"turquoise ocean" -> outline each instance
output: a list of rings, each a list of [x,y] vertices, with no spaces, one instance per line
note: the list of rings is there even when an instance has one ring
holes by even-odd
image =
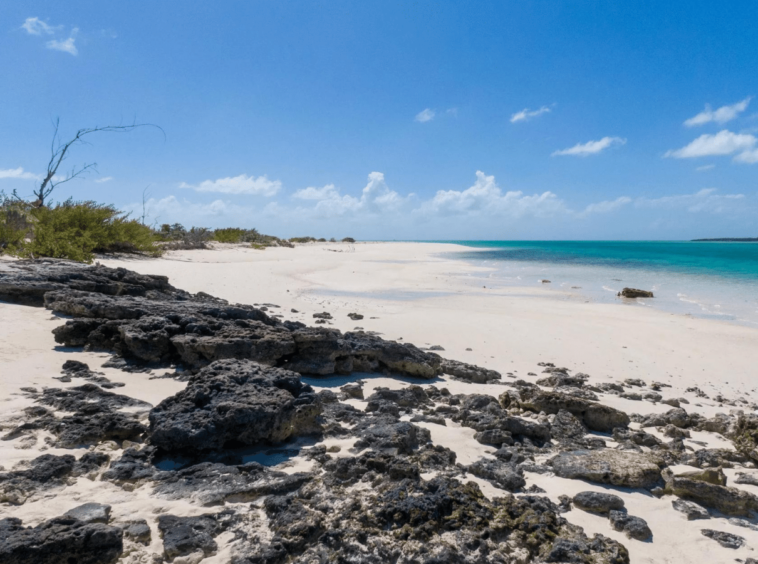
[[[652,307],[676,313],[728,321],[758,327],[758,243],[741,242],[629,241],[444,241],[466,247],[462,252],[450,253],[449,257],[465,260],[488,268],[490,285],[527,286],[535,285],[571,292],[592,301],[622,303],[627,306]],[[650,290],[656,294],[654,299],[629,301],[621,300],[615,296],[624,286]],[[541,284],[542,279],[550,280],[550,284]]]

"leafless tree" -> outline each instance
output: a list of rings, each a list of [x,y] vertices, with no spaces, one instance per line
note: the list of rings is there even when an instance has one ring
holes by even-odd
[[[141,224],[145,225],[146,220],[149,215],[147,207],[147,203],[151,197],[151,193],[149,192],[150,184],[143,190],[142,197],[142,207]]]
[[[65,142],[61,141],[59,133],[59,119],[55,120],[54,127],[54,133],[51,145],[51,155],[46,172],[38,189],[33,192],[37,200],[32,204],[38,207],[44,206],[46,200],[57,186],[81,176],[96,169],[96,163],[86,164],[80,167],[73,167],[69,173],[61,177],[57,176],[58,170],[69,155],[70,149],[77,144],[86,143],[85,137],[97,132],[128,132],[140,127],[154,127],[164,132],[159,126],[152,124],[140,124],[134,123],[128,125],[107,126],[79,129],[71,139]]]

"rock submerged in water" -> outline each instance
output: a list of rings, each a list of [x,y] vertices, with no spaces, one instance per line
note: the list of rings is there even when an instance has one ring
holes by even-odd
[[[647,291],[638,289],[630,288],[623,288],[616,296],[627,298],[653,298],[654,296],[653,291]]]

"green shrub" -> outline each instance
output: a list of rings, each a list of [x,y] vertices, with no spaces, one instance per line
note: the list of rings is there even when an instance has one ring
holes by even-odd
[[[5,252],[12,252],[22,244],[27,237],[31,236],[32,226],[32,219],[30,213],[32,208],[30,204],[22,201],[17,201],[6,198],[4,194],[0,193],[0,253]]]
[[[350,237],[346,237],[342,239],[342,242],[350,243],[354,243],[356,242],[354,238]]]
[[[308,236],[306,237],[293,237],[289,239],[289,242],[294,243],[299,243],[303,244],[304,243],[315,242],[316,238]]]
[[[255,229],[229,228],[215,230],[213,236],[214,240],[224,243],[246,243],[261,242],[261,240],[266,238],[269,236],[262,235]]]
[[[176,223],[171,225],[167,224],[163,224],[159,231],[153,233],[156,239],[161,242],[164,249],[175,250],[184,250],[207,249],[206,243],[213,238],[213,232],[207,228],[199,227],[192,227],[189,231],[185,229],[183,225]]]
[[[246,230],[239,228],[226,228],[222,229],[218,229],[213,232],[213,240],[223,243],[240,243],[245,235],[246,234]]]
[[[91,262],[95,252],[116,252],[147,253],[157,257],[161,251],[156,245],[152,230],[136,221],[128,219],[128,215],[118,211],[113,206],[100,204],[91,201],[75,202],[69,200],[53,207],[39,207],[30,210],[31,222],[31,237],[8,247],[10,253],[23,257],[43,257],[62,258],[84,262]]]

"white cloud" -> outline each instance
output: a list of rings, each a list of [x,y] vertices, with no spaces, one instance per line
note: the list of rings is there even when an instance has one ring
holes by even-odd
[[[716,167],[715,166],[714,164],[710,164],[706,165],[700,166],[695,169],[698,172],[704,172],[710,170],[711,170]]]
[[[73,28],[70,36],[65,40],[51,40],[46,43],[46,48],[66,52],[74,56],[78,55],[78,50],[75,44],[75,37],[78,32],[78,28]]]
[[[434,110],[427,108],[417,114],[414,119],[418,122],[423,123],[430,121],[434,118],[436,114]]]
[[[735,118],[748,107],[751,97],[748,97],[743,100],[732,105],[727,106],[723,106],[713,111],[707,104],[704,111],[691,118],[687,119],[684,123],[685,126],[690,127],[702,125],[707,123],[714,122],[721,124],[728,122]]]
[[[0,169],[0,179],[4,179],[9,178],[13,179],[36,180],[40,179],[39,175],[24,171],[24,169],[20,167],[15,169]]]
[[[269,197],[274,196],[282,187],[281,181],[277,180],[270,180],[264,175],[259,177],[249,176],[243,174],[236,177],[228,177],[215,180],[206,180],[197,185],[192,185],[182,182],[179,187],[192,189],[198,192],[215,192],[227,194],[235,194],[258,195]]]
[[[546,106],[542,106],[542,107],[536,110],[530,111],[528,107],[519,112],[512,114],[510,121],[511,123],[515,123],[523,121],[527,121],[542,114],[551,112],[550,108]]]
[[[748,164],[753,164],[758,163],[758,149],[752,149],[741,152],[732,159],[736,162]]]
[[[615,211],[632,202],[631,198],[623,196],[610,201],[604,201],[588,205],[579,215],[581,217],[585,217],[594,214],[608,213]]]
[[[587,156],[599,153],[613,145],[622,145],[626,143],[626,139],[618,137],[605,137],[596,141],[590,141],[584,144],[580,143],[572,147],[563,150],[559,150],[552,153],[552,156]]]
[[[694,158],[708,156],[722,156],[731,154],[741,151],[746,151],[754,147],[758,141],[756,137],[750,134],[738,134],[727,130],[723,130],[715,134],[704,134],[694,140],[686,146],[677,150],[670,150],[665,153],[663,157],[684,158]]]
[[[332,184],[319,188],[311,187],[296,191],[293,197],[297,199],[315,201],[315,206],[310,210],[317,216],[326,217],[339,216],[349,213],[357,213],[380,214],[398,211],[412,196],[403,197],[388,187],[383,174],[379,172],[371,172],[368,177],[368,183],[362,190],[360,198],[349,195],[341,195],[338,189]],[[300,207],[300,212],[307,211]]]
[[[338,191],[334,184],[328,184],[321,188],[313,187],[308,187],[304,189],[297,190],[293,195],[293,198],[307,200],[320,200],[329,199],[338,196]]]
[[[59,28],[51,26],[45,22],[36,17],[30,17],[25,20],[21,27],[32,35],[52,34]]]
[[[422,204],[419,211],[425,215],[440,215],[444,216],[465,214],[470,215],[482,214],[491,215],[503,215],[513,217],[531,216],[538,217],[546,217],[565,210],[563,202],[554,194],[548,191],[541,194],[525,195],[520,191],[509,191],[504,194],[496,183],[494,176],[488,176],[477,170],[475,184],[463,191],[449,190],[439,190],[432,199]]]
[[[458,109],[457,107],[453,107],[446,110],[446,113],[453,116],[453,117],[457,117],[458,113]]]
[[[651,208],[680,208],[685,209],[689,212],[694,213],[702,212],[721,213],[742,205],[741,201],[745,198],[744,194],[732,194],[720,195],[715,188],[706,188],[692,194],[688,194],[671,196],[665,196],[658,198],[638,198],[635,202],[636,207]]]
[[[113,177],[109,176],[105,177],[102,177],[94,180],[95,183],[104,183],[113,180]]]

